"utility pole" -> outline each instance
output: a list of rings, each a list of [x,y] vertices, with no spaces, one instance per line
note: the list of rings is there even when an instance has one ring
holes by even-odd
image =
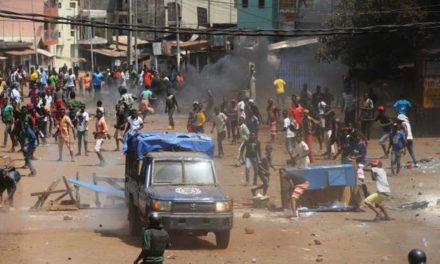
[[[132,25],[133,21],[132,12],[132,0],[128,0],[128,6],[129,4],[128,11],[129,29],[128,33],[128,37],[127,41],[128,47],[127,55],[128,57],[127,61],[129,66],[133,64],[132,57]]]
[[[38,66],[39,63],[38,58],[37,46],[36,35],[35,21],[33,21],[33,39],[34,45],[35,57],[36,65]],[[31,5],[33,15],[34,13],[34,0],[31,0]],[[34,16],[33,17],[34,19]]]
[[[159,0],[155,0],[154,7],[154,29],[155,27],[154,32],[154,42],[156,42],[157,34],[156,30],[157,22],[157,1]],[[156,69],[157,72],[158,70],[157,59],[157,55],[154,55],[154,65]]]
[[[134,49],[135,55],[135,68],[137,72],[139,70],[138,59],[138,31],[136,26],[135,37]],[[134,14],[135,20],[135,22],[134,22],[137,27],[138,23],[138,15],[137,17],[138,9],[138,2],[139,1],[135,0],[136,2],[134,9],[135,10]]]
[[[176,26],[176,32],[177,50],[177,72],[180,72],[180,55],[181,57],[180,50],[180,37],[179,30],[180,26],[179,15],[178,5],[177,0],[175,0],[175,8]]]
[[[207,20],[208,28],[210,28],[211,20],[210,21],[210,17],[211,11],[210,13],[211,9],[210,11],[211,7],[211,0],[208,0],[207,16]]]
[[[91,0],[88,1],[89,17],[91,25],[90,29],[91,33],[90,43],[91,61],[91,72],[93,72],[95,67],[94,64],[94,59],[93,44],[94,32],[94,28],[92,23],[91,14]]]

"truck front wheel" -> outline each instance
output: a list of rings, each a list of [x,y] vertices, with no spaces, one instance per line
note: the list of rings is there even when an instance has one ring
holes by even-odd
[[[216,242],[217,248],[224,249],[226,249],[228,246],[230,239],[230,231],[229,230],[227,231],[216,232],[215,234],[216,236]]]
[[[140,236],[141,234],[141,226],[137,209],[133,203],[134,202],[130,201],[128,211],[129,228],[129,232],[131,236]]]

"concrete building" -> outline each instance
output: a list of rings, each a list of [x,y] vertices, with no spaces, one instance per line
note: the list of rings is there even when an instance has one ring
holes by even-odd
[[[246,29],[262,29],[267,30],[280,29],[287,30],[297,28],[321,28],[326,21],[330,16],[334,6],[338,0],[238,0],[238,27]]]
[[[163,1],[159,0],[80,0],[80,11],[79,16],[86,18],[89,18],[108,23],[123,24],[128,24],[129,20],[129,1],[132,1],[132,14],[133,24],[163,27],[165,24],[165,13]],[[94,35],[111,40],[111,36],[123,35],[127,35],[128,32],[124,30],[104,30],[98,29]],[[153,39],[155,35],[151,32],[139,31],[137,36],[142,39]]]
[[[207,27],[209,25],[229,24],[234,25],[237,23],[237,9],[236,0],[218,0],[214,1],[204,0],[178,0],[177,4],[179,12],[180,22],[180,27],[191,28]],[[167,25],[174,26],[176,20],[175,9],[176,3],[172,0],[165,0],[165,4],[167,15]]]
[[[77,30],[75,27],[68,24],[64,24],[54,25],[49,23],[45,23],[45,38],[44,43],[48,45],[48,51],[54,55],[53,65],[56,69],[66,65],[69,67],[73,67],[78,61]],[[51,16],[57,16],[69,18],[73,18],[77,17],[79,9],[78,6],[78,1],[74,0],[60,0],[56,1],[52,0],[53,1],[46,1],[45,8],[45,14]]]
[[[243,29],[249,29],[272,30],[278,28],[278,0],[238,0],[237,5],[237,24],[238,28]]]

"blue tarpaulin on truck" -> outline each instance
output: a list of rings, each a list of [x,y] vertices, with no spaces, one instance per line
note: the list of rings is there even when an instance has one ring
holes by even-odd
[[[123,148],[125,154],[132,151],[137,152],[138,159],[141,160],[148,152],[163,151],[190,151],[206,153],[208,155],[213,159],[214,153],[214,145],[210,136],[205,134],[195,133],[171,132],[145,132],[141,133],[127,133],[125,137],[125,142]]]
[[[333,186],[349,186],[354,187],[356,184],[356,176],[354,168],[352,164],[337,164],[333,165],[313,166],[301,169],[291,168],[286,168],[287,175],[294,174],[299,175],[305,178],[309,181],[309,190],[315,190]]]

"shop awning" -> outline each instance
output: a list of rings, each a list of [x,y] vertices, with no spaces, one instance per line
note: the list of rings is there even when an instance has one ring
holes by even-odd
[[[93,49],[93,52],[99,54],[104,55],[102,56],[112,57],[116,58],[123,57],[121,52],[109,49],[99,48],[101,49]],[[90,49],[87,50],[91,51]]]
[[[88,61],[84,58],[78,57],[66,57],[56,56],[56,58],[65,60],[69,61],[73,63],[77,63],[86,62]]]
[[[9,55],[12,56],[26,56],[35,54],[35,51],[32,49],[25,49],[21,50],[14,50],[4,51],[4,53]]]
[[[79,40],[78,39],[77,44],[82,45],[91,45],[91,43],[92,41],[94,45],[102,45],[107,44],[107,39],[95,36],[93,39],[85,39]]]
[[[271,50],[277,50],[287,48],[294,48],[308,45],[318,43],[318,38],[314,37],[312,38],[300,38],[290,39],[288,40],[275,43],[272,44],[268,46],[268,49]]]
[[[207,40],[199,40],[195,41],[192,41],[180,42],[180,45],[179,45],[181,49],[194,50],[195,50],[208,47],[209,45],[209,41]],[[172,42],[172,47],[177,47],[177,43],[175,41],[173,44]]]
[[[37,53],[50,58],[53,57],[55,57],[55,55],[46,50],[42,49],[37,49]]]

